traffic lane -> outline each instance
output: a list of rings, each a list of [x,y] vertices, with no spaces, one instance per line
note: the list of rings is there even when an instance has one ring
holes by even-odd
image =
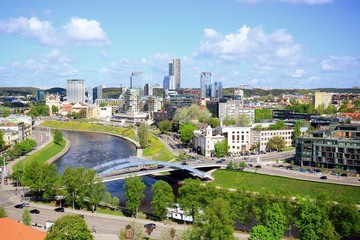
[[[338,177],[333,175],[327,174],[322,174],[328,177],[327,181],[319,178],[323,175],[319,175],[312,173],[306,173],[294,170],[288,170],[284,168],[273,167],[271,166],[262,165],[262,169],[256,169],[257,172],[271,175],[276,176],[282,176],[303,180],[309,180],[321,182],[337,183],[344,184],[349,184],[354,185],[359,187],[360,183],[357,179],[358,178],[350,177]],[[245,168],[249,171],[255,171],[255,169],[253,168]]]

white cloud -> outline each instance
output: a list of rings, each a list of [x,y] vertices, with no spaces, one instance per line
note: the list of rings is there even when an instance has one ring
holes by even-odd
[[[328,4],[333,2],[335,0],[237,0],[238,2],[248,4],[256,4],[264,2],[278,2],[282,3],[299,4],[318,5],[324,4]]]
[[[7,34],[16,35],[20,35],[34,39],[43,44],[48,45],[58,45],[60,41],[53,37],[56,33],[56,29],[53,28],[51,22],[45,21],[41,21],[37,18],[34,17],[29,19],[22,17],[16,19],[2,20],[0,22],[0,32]]]
[[[297,69],[289,75],[293,78],[300,78],[304,77],[305,73],[305,70],[303,69]]]
[[[244,25],[235,32],[224,35],[212,29],[208,28],[204,30],[204,35],[198,51],[193,54],[199,57],[203,56],[210,57],[228,62],[238,62],[260,60],[267,62],[275,60],[289,62],[300,57],[302,50],[302,46],[294,41],[292,36],[283,29],[277,30],[269,34],[267,34],[261,26],[251,28]]]
[[[87,19],[74,17],[61,28],[56,29],[50,21],[42,21],[35,17],[30,18],[20,17],[14,19],[4,20],[0,20],[0,33],[14,35],[19,35],[33,39],[42,44],[50,46],[62,46],[68,44],[95,46],[102,46],[110,44],[111,42],[107,37],[105,33],[100,26],[100,23],[95,20],[89,20]]]
[[[56,49],[44,54],[28,59],[23,62],[15,61],[1,67],[0,70],[0,75],[5,83],[9,86],[16,86],[16,82],[27,82],[26,86],[47,85],[58,86],[64,85],[64,78],[74,77],[78,74],[78,70],[71,66],[74,60],[66,54]]]
[[[333,72],[338,71],[344,71],[353,70],[360,67],[360,57],[343,56],[339,57],[333,56],[331,56],[321,61],[321,69],[324,71],[329,71]]]
[[[72,17],[70,21],[63,26],[67,36],[71,40],[80,43],[84,43],[92,45],[98,45],[100,46],[109,44],[111,42],[107,38],[106,33],[102,29],[99,22],[95,20],[89,20],[84,18]]]

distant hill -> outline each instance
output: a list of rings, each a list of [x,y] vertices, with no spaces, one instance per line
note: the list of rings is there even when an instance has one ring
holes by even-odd
[[[36,96],[39,89],[40,88],[28,87],[0,87],[0,96],[24,96],[31,95]]]
[[[273,89],[267,90],[256,88],[252,89],[243,89],[245,97],[249,97],[254,95],[263,96],[269,96],[267,95],[278,96],[284,94],[297,94],[301,95],[310,94],[314,94],[316,90],[317,91],[333,93],[351,93],[360,94],[360,89],[350,88],[329,88],[307,89]],[[235,90],[240,88],[224,88],[223,91],[223,95],[233,95]]]

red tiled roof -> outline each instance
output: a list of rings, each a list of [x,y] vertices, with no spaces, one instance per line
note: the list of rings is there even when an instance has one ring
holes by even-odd
[[[9,218],[0,218],[0,240],[44,240],[46,236],[46,233],[32,228],[14,220]]]

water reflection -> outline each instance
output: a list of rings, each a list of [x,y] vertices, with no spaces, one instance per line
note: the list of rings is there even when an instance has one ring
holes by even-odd
[[[64,136],[71,141],[71,147],[68,153],[54,163],[58,168],[59,172],[62,173],[67,166],[74,167],[72,168],[81,167],[90,168],[108,161],[127,157],[135,155],[136,149],[134,145],[123,139],[105,134],[80,132],[63,131]],[[113,196],[117,196],[120,200],[120,205],[125,207],[125,199],[123,186],[126,180],[118,180],[115,181],[104,183],[108,190]],[[145,192],[145,197],[139,210],[150,210],[150,204],[153,194],[151,188],[153,184],[157,181],[157,179],[145,176],[142,179],[146,186]]]

